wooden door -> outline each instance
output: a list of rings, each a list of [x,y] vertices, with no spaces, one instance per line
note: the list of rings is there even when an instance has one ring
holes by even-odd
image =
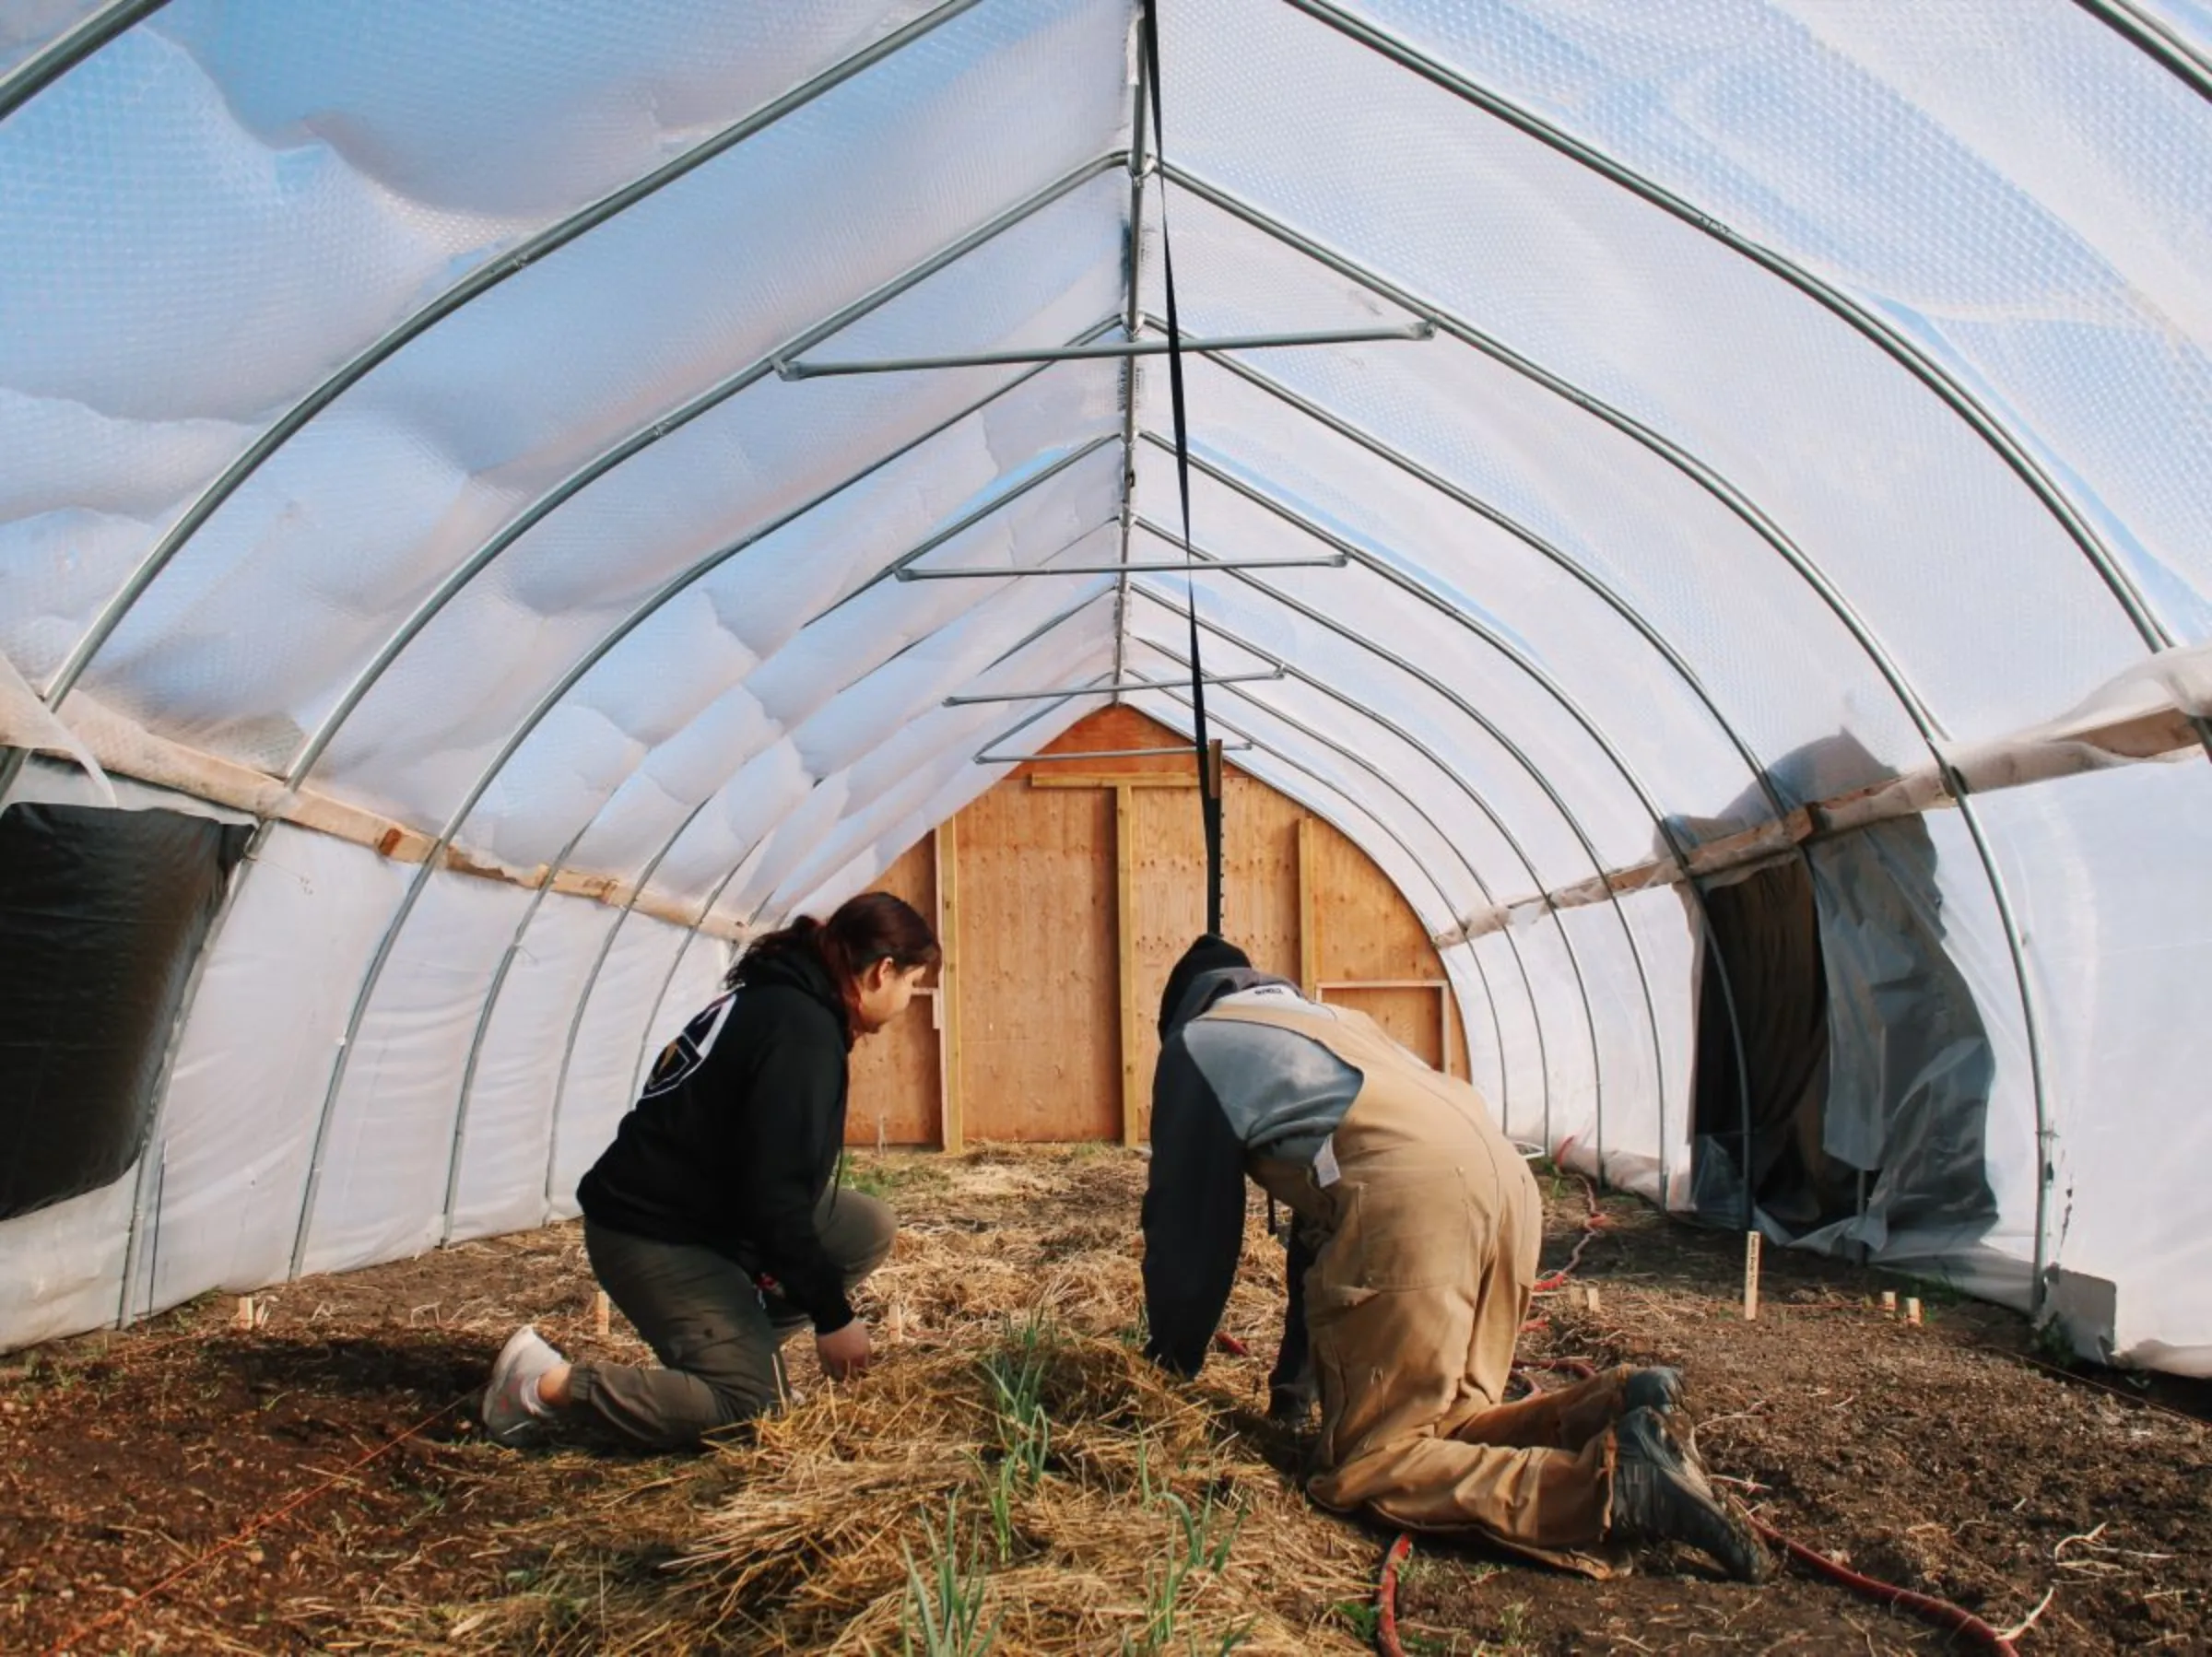
[[[900,1019],[855,1044],[851,1063],[851,1085],[845,1139],[849,1146],[939,1145],[943,1105],[941,1007],[934,981]],[[926,918],[937,915],[933,837],[924,836],[874,883],[874,888],[889,892],[912,904]]]
[[[1120,1032],[1112,795],[1099,789],[1044,790],[1003,782],[965,809],[959,823],[960,1077],[964,1134],[969,1140],[1081,1141],[1121,1137]]]
[[[1300,876],[1304,888],[1310,994],[1364,1012],[1396,1040],[1433,1066],[1465,1077],[1467,1073],[1465,1053],[1434,946],[1414,913],[1365,853],[1327,823],[1310,818],[1300,826]]]
[[[1194,770],[1188,757],[1148,756],[1024,765],[900,859],[877,884],[937,917],[949,956],[944,994],[920,998],[903,1020],[856,1048],[847,1143],[908,1145],[983,1140],[1073,1141],[1147,1137],[1159,1005],[1169,970],[1205,925],[1204,859]],[[1418,918],[1365,854],[1331,827],[1233,766],[1224,780],[1224,931],[1264,970],[1300,981],[1309,994],[1359,1008],[1422,1059],[1466,1075],[1465,1054],[1435,951]],[[1138,713],[1117,707],[1083,721],[1049,746],[1061,753],[1164,746],[1177,739]]]
[[[1150,1082],[1159,1053],[1158,1017],[1168,973],[1205,926],[1205,863],[1197,790],[1194,786],[1124,790],[1121,826],[1130,843],[1124,862],[1131,883],[1132,1037],[1124,1050],[1132,1081],[1136,1139],[1148,1138]],[[1299,970],[1297,825],[1301,812],[1294,803],[1242,773],[1230,771],[1224,781],[1223,932],[1263,970],[1296,980]]]

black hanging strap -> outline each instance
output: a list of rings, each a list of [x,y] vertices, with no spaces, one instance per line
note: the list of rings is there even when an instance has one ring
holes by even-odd
[[[1218,934],[1222,931],[1222,813],[1220,768],[1209,734],[1201,657],[1200,631],[1195,614],[1194,579],[1186,572],[1186,607],[1194,733],[1206,866],[1206,931]],[[1182,516],[1182,539],[1187,565],[1193,560],[1188,449],[1182,344],[1164,188],[1160,193],[1159,217],[1173,433]],[[1160,60],[1155,0],[1140,0],[1139,18],[1153,128],[1156,162],[1164,158]]]

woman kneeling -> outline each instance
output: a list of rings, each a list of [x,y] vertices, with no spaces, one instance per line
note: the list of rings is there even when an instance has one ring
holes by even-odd
[[[663,1051],[635,1108],[578,1189],[587,1255],[599,1283],[660,1358],[663,1369],[567,1361],[527,1325],[511,1337],[498,1358],[481,1406],[488,1435],[504,1444],[526,1443],[557,1419],[594,1424],[640,1447],[672,1449],[776,1407],[786,1396],[778,1347],[787,1336],[811,1325],[822,1370],[841,1381],[865,1371],[871,1339],[846,1297],[890,1252],[896,1220],[885,1203],[833,1184],[844,1133],[851,1045],[901,1013],[940,951],[926,921],[901,899],[877,891],[849,899],[824,923],[806,917],[752,944],[730,973],[724,991]]]

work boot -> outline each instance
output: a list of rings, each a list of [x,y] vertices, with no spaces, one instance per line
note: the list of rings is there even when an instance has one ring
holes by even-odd
[[[1764,1581],[1771,1572],[1771,1561],[1751,1528],[1715,1498],[1694,1454],[1669,1429],[1665,1417],[1653,1407],[1641,1407],[1622,1416],[1616,1428],[1616,1456],[1612,1477],[1609,1535],[1630,1543],[1680,1542],[1707,1552],[1733,1576],[1751,1583]]]
[[[563,1361],[561,1354],[540,1337],[533,1326],[524,1325],[512,1334],[500,1351],[484,1393],[479,1412],[488,1437],[503,1445],[521,1446],[545,1437],[552,1412],[537,1397],[535,1384],[541,1376]]]
[[[1632,1370],[1626,1380],[1623,1389],[1623,1414],[1641,1408],[1649,1408],[1665,1414],[1682,1409],[1685,1398],[1685,1381],[1680,1370],[1671,1367],[1648,1367]]]

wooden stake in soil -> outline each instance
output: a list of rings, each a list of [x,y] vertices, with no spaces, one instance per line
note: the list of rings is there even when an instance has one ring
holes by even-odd
[[[1898,1308],[1898,1298],[1895,1290],[1884,1290],[1881,1294],[1881,1307],[1885,1317],[1895,1317]]]
[[[249,1295],[238,1298],[236,1310],[233,1320],[233,1327],[242,1331],[249,1331],[256,1325],[254,1299]]]
[[[1759,1309],[1761,1236],[1757,1230],[1746,1232],[1744,1290],[1744,1317],[1747,1322],[1757,1320]]]
[[[595,1291],[594,1302],[594,1327],[595,1334],[602,1338],[609,1337],[611,1331],[611,1302],[608,1294],[604,1290]]]
[[[1906,1313],[1905,1320],[1908,1325],[1915,1327],[1921,1326],[1923,1322],[1922,1303],[1918,1298],[1908,1298],[1905,1303]]]

